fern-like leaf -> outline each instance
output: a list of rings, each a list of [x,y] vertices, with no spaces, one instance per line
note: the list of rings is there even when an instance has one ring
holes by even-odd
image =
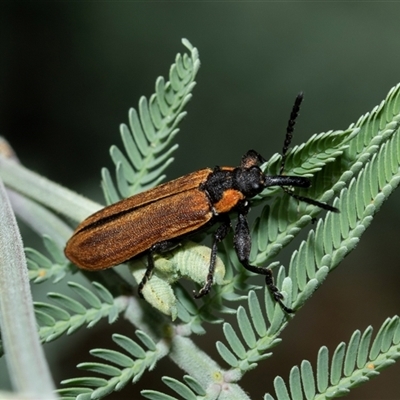
[[[141,344],[123,335],[115,334],[112,337],[114,342],[124,350],[124,352],[107,349],[94,349],[90,351],[92,355],[105,361],[106,362],[87,362],[79,364],[78,368],[97,374],[105,375],[105,378],[92,377],[74,378],[63,381],[62,384],[72,386],[69,388],[63,388],[58,391],[62,399],[85,396],[93,400],[102,398],[114,391],[119,391],[130,382],[134,383],[138,381],[146,370],[151,370],[159,359],[165,356],[166,350],[164,344],[158,345],[145,333],[139,330],[135,332]]]
[[[314,135],[309,138],[306,143],[294,147],[288,154],[285,161],[285,175],[294,175],[307,176],[311,177],[329,163],[333,162],[342,155],[345,150],[349,147],[349,143],[357,134],[359,130],[352,127],[344,131],[331,131]],[[265,173],[269,175],[278,175],[281,164],[281,156],[276,154],[269,160],[263,168]],[[263,195],[269,194],[264,192]]]
[[[103,286],[95,282],[92,283],[96,289],[96,293],[75,282],[68,282],[69,287],[91,307],[84,306],[79,302],[72,298],[60,293],[48,293],[48,297],[59,305],[40,302],[35,302],[35,311],[38,323],[40,324],[39,332],[42,342],[49,342],[54,340],[65,333],[69,335],[84,325],[89,328],[95,325],[101,319],[107,317],[110,324],[115,321],[120,313],[125,310],[127,303],[123,297],[113,299],[111,293]]]
[[[326,202],[334,196],[338,196],[334,204],[340,210],[339,214],[328,212],[326,218],[318,221],[316,228],[310,231],[307,239],[292,256],[289,270],[293,291],[290,295],[293,299],[296,307],[300,307],[327,275],[355,246],[383,202],[400,183],[400,157],[398,150],[400,142],[398,128],[400,121],[400,85],[389,92],[386,100],[345,132],[334,134],[337,138],[331,141],[326,134],[314,136],[307,145],[301,146],[293,151],[289,165],[293,170],[302,173],[315,170],[317,164],[320,169],[314,175],[312,187],[306,191],[300,190],[300,195]],[[299,202],[287,195],[275,197],[272,203],[264,208],[252,231],[253,244],[250,258],[252,263],[260,265],[275,257],[321,210],[314,206]],[[323,165],[315,161],[309,164],[303,160],[303,152],[312,157],[313,149],[318,150],[325,145],[323,153],[336,155],[331,159],[325,156],[320,159],[330,160]],[[268,165],[273,169],[279,165],[279,157],[274,157]],[[300,163],[301,172],[294,164],[297,159]],[[268,266],[273,269],[278,263],[273,263]]]
[[[183,110],[189,100],[195,84],[194,80],[200,65],[197,49],[192,46],[187,40],[182,41],[191,54],[177,55],[175,62],[171,67],[169,77],[171,81],[165,82],[163,78],[159,77],[156,82],[155,92],[148,101],[144,96],[139,101],[138,111],[132,108],[129,112],[129,126],[121,124],[121,135],[126,155],[116,146],[112,146],[110,150],[111,157],[116,167],[117,189],[115,186],[107,169],[102,170],[102,186],[107,205],[155,186],[164,178],[163,172],[173,160],[171,154],[178,148],[177,144],[171,146],[172,140],[179,130],[176,126],[186,114]]]
[[[162,380],[167,386],[178,394],[182,399],[187,400],[197,400],[206,399],[206,392],[199,382],[190,376],[184,376],[185,383],[179,381],[175,379],[168,377],[163,377]],[[158,391],[150,390],[144,390],[140,393],[146,398],[152,400],[179,400],[176,398],[168,395]]]
[[[27,257],[27,263],[29,271],[29,279],[35,283],[39,283],[53,278],[53,283],[56,283],[63,279],[69,271],[73,268],[71,264],[64,254],[62,249],[48,236],[44,234],[43,239],[43,243],[51,258],[47,257],[43,254],[36,250],[31,248],[26,248],[25,253]]]
[[[301,243],[299,250],[293,253],[290,264],[289,275],[294,283],[292,296],[296,299],[295,306],[300,307],[308,296],[297,297],[303,292],[309,280],[317,279],[319,285],[325,278],[327,272],[335,268],[351,250],[355,248],[361,236],[372,221],[374,215],[400,182],[400,155],[398,151],[400,141],[399,137],[400,109],[399,104],[400,86],[398,86],[388,94],[387,100],[371,113],[360,119],[357,125],[359,133],[350,143],[349,149],[344,153],[343,157],[350,166],[349,171],[344,172],[332,189],[341,188],[339,198],[335,204],[342,213],[336,214],[329,212],[324,220],[319,220],[315,230],[310,231],[307,240]],[[379,130],[374,131],[372,126]]]
[[[335,193],[331,188],[335,180],[339,179],[347,166],[340,162],[342,156],[349,147],[352,140],[359,134],[359,130],[356,126],[345,131],[330,132],[314,135],[304,144],[296,147],[288,154],[284,172],[289,175],[314,176],[312,187],[306,191],[299,191],[300,195],[324,202],[329,201]],[[252,230],[253,242],[251,261],[257,264],[263,263],[275,257],[304,227],[308,225],[321,210],[317,207],[309,205],[305,202],[300,202],[285,194],[281,196],[275,196],[272,204],[265,207],[254,225]],[[273,156],[266,166],[266,173],[272,175],[277,174],[280,166],[280,156]],[[263,197],[280,190],[280,188],[273,188],[263,192]]]
[[[271,356],[270,350],[279,342],[278,336],[283,326],[286,316],[281,309],[272,298],[267,288],[265,288],[265,308],[267,317],[265,318],[262,312],[262,308],[254,290],[250,290],[248,297],[248,306],[250,314],[241,305],[237,310],[237,323],[238,329],[233,327],[230,323],[224,323],[223,328],[224,335],[229,347],[220,341],[216,343],[217,350],[222,358],[233,368],[238,369],[242,375],[247,371],[256,367],[259,362]],[[287,286],[291,280],[284,280],[283,291],[288,289]],[[270,324],[268,328],[265,319],[268,319]],[[238,334],[240,332],[241,339]]]
[[[358,330],[353,333],[348,344],[342,343],[335,349],[329,366],[329,350],[324,346],[319,350],[315,373],[309,361],[303,361],[300,367],[295,366],[290,370],[288,386],[280,376],[274,379],[275,397],[265,394],[264,400],[301,400],[305,398],[319,400],[340,397],[346,394],[353,388],[375,376],[382,370],[395,362],[400,356],[400,324],[399,317],[395,316],[386,320],[381,327],[374,341],[371,346],[372,327],[368,327],[362,334]]]

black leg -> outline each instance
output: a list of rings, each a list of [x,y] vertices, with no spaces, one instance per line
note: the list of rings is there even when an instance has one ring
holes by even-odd
[[[227,215],[222,223],[217,229],[214,234],[212,247],[211,251],[211,255],[209,269],[204,286],[200,289],[199,293],[194,296],[196,298],[200,298],[206,295],[210,292],[213,281],[216,260],[217,252],[217,247],[218,243],[222,241],[226,237],[231,227],[230,219]]]
[[[144,275],[141,281],[138,286],[138,293],[141,298],[143,298],[143,296],[142,291],[146,283],[150,280],[154,266],[154,262],[153,255],[151,251],[149,251],[147,258],[147,267]]]
[[[155,267],[154,262],[153,253],[161,253],[172,249],[177,246],[177,241],[164,241],[158,243],[151,247],[147,255],[147,267],[144,275],[141,281],[138,286],[138,293],[141,298],[143,298],[142,291],[145,285],[151,278],[154,267]]]
[[[238,222],[235,229],[234,242],[234,246],[239,260],[244,267],[248,270],[255,273],[260,274],[265,276],[266,284],[269,290],[272,294],[274,298],[285,312],[289,313],[293,313],[293,310],[284,305],[282,301],[283,297],[279,290],[274,283],[272,272],[269,268],[263,268],[254,266],[250,264],[249,259],[251,248],[251,238],[249,229],[247,219],[245,214],[238,214]]]

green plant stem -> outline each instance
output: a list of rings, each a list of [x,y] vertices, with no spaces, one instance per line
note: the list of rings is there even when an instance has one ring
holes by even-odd
[[[28,198],[11,189],[7,189],[7,193],[13,208],[15,214],[31,228],[35,232],[40,236],[47,235],[61,247],[64,247],[67,239],[71,236],[73,231],[70,227],[51,211]]]
[[[99,204],[88,199],[49,180],[29,170],[14,160],[6,158],[0,155],[0,177],[6,186],[57,212],[74,220],[80,222],[88,216],[102,208]]]
[[[2,181],[0,180],[0,307],[0,323],[6,359],[10,376],[14,389],[33,398],[55,399],[54,388],[49,369],[39,340],[34,313],[25,256],[22,242],[15,218]]]
[[[173,340],[171,351],[169,355],[172,360],[183,370],[198,381],[202,386],[207,389],[208,398],[229,399],[239,399],[244,400],[249,398],[243,389],[235,383],[230,381],[229,377],[231,373],[224,370],[206,353],[197,347],[191,339],[176,334]]]

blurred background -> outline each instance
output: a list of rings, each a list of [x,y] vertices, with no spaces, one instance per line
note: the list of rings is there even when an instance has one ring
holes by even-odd
[[[185,51],[180,38],[187,38],[200,52],[201,67],[193,97],[187,108],[188,113],[177,140],[180,146],[175,154],[176,162],[167,170],[168,180],[206,166],[238,164],[243,152],[254,148],[267,158],[280,151],[289,113],[296,94],[302,89],[306,96],[296,128],[294,143],[300,144],[314,133],[345,128],[383,100],[390,88],[400,82],[399,21],[399,3],[257,2],[161,2],[16,3],[2,4],[0,8],[0,134],[7,138],[24,165],[57,182],[101,202],[100,171],[102,166],[113,167],[107,151],[112,144],[120,145],[119,124],[128,122],[128,108],[137,106],[140,95],[151,96],[158,75],[167,76],[176,53]],[[386,318],[399,313],[400,257],[398,251],[400,223],[400,190],[384,205],[357,248],[329,278],[283,333],[284,344],[275,348],[274,356],[244,378],[242,385],[255,400],[272,389],[271,383],[276,374],[287,378],[291,367],[308,358],[314,365],[319,347],[326,344],[331,351],[342,341],[348,341],[354,329],[364,331],[370,323],[377,330]],[[110,346],[110,337],[113,332],[132,334],[133,329],[122,320],[109,328],[105,322],[90,330],[85,329],[66,340],[46,346],[55,381],[78,376],[75,365],[80,362],[94,360],[88,353],[89,348]],[[351,392],[347,399],[400,399],[399,366],[395,365],[369,383]],[[158,377],[165,374],[181,379],[183,373],[164,359],[155,371],[135,385],[128,385],[117,398],[137,398],[141,389],[166,390]],[[3,362],[0,366],[1,388],[8,388]],[[221,339],[218,329],[213,331],[215,340]],[[219,360],[212,342],[209,350]],[[44,286],[43,291],[56,290],[52,285]]]

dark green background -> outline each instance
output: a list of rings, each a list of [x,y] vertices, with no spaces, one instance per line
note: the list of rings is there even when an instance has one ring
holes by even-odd
[[[400,82],[400,4],[394,3],[348,2],[127,2],[28,2],[1,5],[0,18],[0,133],[8,139],[25,165],[66,186],[101,202],[100,167],[112,166],[107,152],[111,144],[120,144],[118,125],[127,121],[128,108],[137,106],[140,95],[152,95],[157,75],[166,76],[176,53],[185,51],[180,39],[184,37],[199,49],[202,64],[197,80],[198,84],[177,140],[181,146],[175,154],[176,161],[167,172],[170,179],[205,166],[236,165],[245,151],[254,147],[267,158],[280,150],[288,115],[295,96],[302,89],[306,97],[295,135],[295,143],[300,143],[316,132],[345,128],[381,101],[391,87]],[[347,341],[355,329],[364,330],[370,323],[377,329],[385,318],[399,313],[399,192],[385,204],[357,248],[317,292],[284,333],[284,343],[276,349],[273,357],[247,376],[243,385],[254,399],[271,390],[270,383],[277,374],[287,378],[291,366],[306,358],[315,363],[318,348],[325,343],[332,350],[342,341]],[[88,332],[76,334],[71,340],[50,345],[52,365],[56,381],[78,375],[73,367],[77,362],[93,360],[84,346],[109,346],[110,334],[115,331],[131,334],[132,329],[122,322],[108,330],[105,323]],[[398,378],[399,366],[394,366],[370,383],[352,392],[348,399],[398,399],[400,390]],[[147,380],[126,388],[123,393],[128,398],[136,398],[138,391],[159,384],[159,369]],[[166,374],[181,378],[181,371],[173,372],[168,360],[160,362]],[[46,290],[57,290],[50,285]]]

